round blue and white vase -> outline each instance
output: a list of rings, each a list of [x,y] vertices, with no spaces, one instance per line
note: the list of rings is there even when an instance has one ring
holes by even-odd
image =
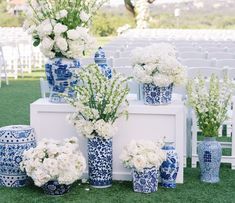
[[[89,182],[92,187],[97,188],[106,188],[111,186],[112,184],[112,165],[113,161],[112,144],[112,139],[105,139],[101,137],[97,136],[93,137],[95,138],[88,139],[88,168]]]
[[[144,84],[143,85],[143,92],[144,104],[149,105],[163,105],[171,103],[172,99],[173,83],[166,87],[160,87],[155,85],[151,83],[146,83]]]
[[[171,145],[173,144],[168,143],[170,144],[165,144],[162,149],[166,154],[166,160],[164,161],[163,162],[160,167],[160,175],[161,181],[160,185],[163,187],[168,188],[176,188],[176,180],[179,169],[179,160],[178,155],[176,151],[174,146]]]
[[[112,77],[112,71],[111,67],[108,66],[107,61],[104,50],[103,51],[102,47],[99,47],[98,51],[95,53],[94,60],[95,62],[101,70],[104,76],[108,78],[109,79],[113,78]]]
[[[21,171],[20,167],[20,163],[23,158],[23,152],[28,149],[36,147],[36,141],[34,129],[29,126],[21,125],[17,125],[13,126],[8,126],[0,128],[0,186],[11,187],[22,187],[28,184],[29,179],[25,172]]]
[[[71,186],[72,185],[59,184],[58,181],[48,181],[47,183],[42,186],[42,188],[45,194],[49,195],[53,195],[58,196],[63,195],[69,192],[69,190]]]
[[[78,83],[78,79],[74,74],[77,69],[81,67],[80,64],[79,60],[75,59],[71,59],[60,57],[62,58],[58,58],[50,59],[45,65],[46,75],[50,90],[50,102],[55,103],[65,103],[65,102],[64,98],[59,95],[63,93],[70,95],[68,96],[73,96],[73,91],[68,87],[72,87],[74,86]]]
[[[133,179],[133,188],[134,192],[145,193],[152,193],[157,191],[158,187],[158,172],[155,166],[151,168],[144,168],[143,171],[138,171],[134,169],[133,169],[132,173]]]
[[[201,181],[203,182],[212,183],[216,183],[220,181],[219,175],[221,160],[222,153],[222,149],[221,145],[215,138],[211,137],[207,137],[199,144],[198,149],[198,154],[200,167],[201,177]]]

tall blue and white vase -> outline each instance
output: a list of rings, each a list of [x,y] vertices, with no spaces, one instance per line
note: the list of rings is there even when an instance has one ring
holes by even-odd
[[[143,171],[138,171],[134,169],[133,169],[132,173],[133,179],[133,188],[134,192],[145,193],[149,193],[156,192],[158,188],[158,172],[155,166],[151,168],[144,168]]]
[[[112,77],[112,70],[110,66],[108,66],[107,61],[104,50],[103,50],[100,46],[98,50],[95,54],[94,59],[95,63],[99,66],[104,76],[105,76],[109,79],[113,78]]]
[[[160,87],[153,84],[151,83],[149,84],[145,83],[147,84],[143,84],[143,92],[144,104],[149,105],[162,105],[171,103],[172,98],[173,84],[173,83],[166,87]]]
[[[178,155],[175,149],[175,147],[170,144],[165,144],[165,146],[163,146],[162,150],[165,151],[166,155],[166,160],[164,161],[163,162],[160,167],[160,175],[161,181],[160,185],[163,187],[168,188],[175,188],[176,186],[176,180],[179,168],[179,162]]]
[[[73,96],[73,92],[69,87],[69,86],[73,86],[77,84],[78,82],[78,78],[74,76],[74,72],[79,68],[80,68],[80,64],[79,60],[75,59],[71,59],[60,57],[62,58],[58,58],[50,59],[45,65],[46,75],[48,83],[49,83],[50,91],[50,102],[55,103],[63,103],[65,102],[64,98],[59,95],[63,93],[70,95],[68,96]]]
[[[97,136],[93,137],[95,138],[89,139],[88,140],[88,168],[89,182],[92,187],[99,188],[106,188],[111,186],[112,184],[112,165],[113,161],[112,144],[112,139],[105,139],[101,137]]]
[[[26,185],[29,181],[28,177],[25,172],[20,170],[20,163],[22,160],[23,152],[28,149],[36,147],[36,142],[34,129],[29,126],[18,125],[16,126],[8,126],[0,128],[0,186],[13,187],[22,187]]]
[[[212,183],[216,183],[220,181],[219,175],[221,160],[222,153],[222,149],[220,143],[216,141],[216,139],[211,137],[207,137],[199,144],[198,149],[198,154],[200,167],[201,175],[201,181],[203,182]]]

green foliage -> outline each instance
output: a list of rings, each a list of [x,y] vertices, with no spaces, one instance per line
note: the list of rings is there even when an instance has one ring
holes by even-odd
[[[130,25],[134,26],[134,18],[128,15],[118,14],[114,14],[107,12],[101,12],[96,16],[94,17],[92,25],[92,31],[95,35],[104,37],[105,36],[116,35],[117,33],[117,29],[122,26],[126,24],[130,24]]]

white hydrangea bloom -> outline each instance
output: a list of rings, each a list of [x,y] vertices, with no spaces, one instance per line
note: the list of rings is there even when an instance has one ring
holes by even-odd
[[[60,34],[65,32],[69,29],[68,28],[67,26],[60,23],[58,23],[54,26],[54,30],[53,30],[55,35],[60,35]]]
[[[82,11],[81,11],[80,15],[80,19],[84,22],[87,22],[90,18],[90,14],[89,16],[86,12]]]
[[[57,180],[61,184],[67,184],[67,185],[71,184],[81,177],[86,167],[86,163],[85,159],[79,150],[77,138],[70,138],[72,139],[67,139],[63,142],[60,142],[52,140],[43,140],[39,143],[37,147],[24,152],[23,156],[23,160],[20,164],[21,170],[25,170],[28,176],[30,176],[34,181],[35,185],[39,186],[39,187],[51,180]]]
[[[143,140],[137,140],[139,141],[132,140],[128,145],[124,147],[122,154],[120,155],[120,159],[121,159],[125,167],[132,168],[136,169],[137,171],[141,171],[145,168],[148,168],[155,167],[158,169],[163,161],[166,159],[166,155],[162,149],[163,143],[162,141],[156,142],[149,141]]]

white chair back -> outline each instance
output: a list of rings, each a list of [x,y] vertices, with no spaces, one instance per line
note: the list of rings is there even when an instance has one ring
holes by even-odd
[[[200,75],[206,79],[210,78],[212,74],[215,74],[219,79],[223,78],[223,71],[224,70],[213,67],[191,67],[187,69],[187,72],[188,78],[192,79]]]
[[[225,59],[235,59],[235,54],[228,53],[222,52],[211,52],[213,53],[208,53],[208,59],[214,59],[218,60]]]
[[[123,58],[117,58],[113,59],[113,66],[114,68],[121,67],[131,67],[132,66],[132,62],[130,57],[127,57]]]
[[[214,66],[214,62],[212,60],[200,59],[185,59],[183,60],[184,59],[180,60],[181,63],[186,66],[191,67],[209,67]]]
[[[227,66],[230,67],[235,67],[235,59],[226,59],[222,60],[216,60],[216,66],[220,68]]]
[[[178,57],[182,59],[206,59],[206,53],[202,52],[182,52],[178,54]]]

